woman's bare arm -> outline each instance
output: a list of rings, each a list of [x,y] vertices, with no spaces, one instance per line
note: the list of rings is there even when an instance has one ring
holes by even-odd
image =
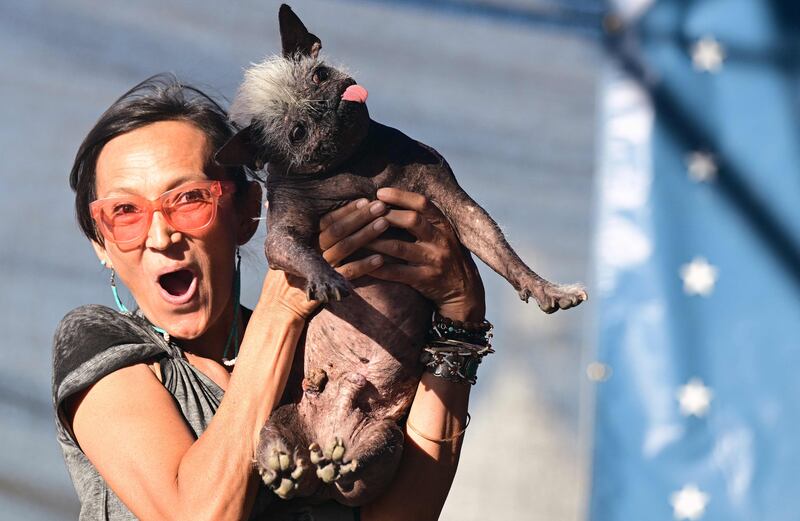
[[[438,519],[450,490],[456,472],[465,431],[471,384],[452,382],[425,372],[420,382],[406,423],[404,452],[398,474],[387,491],[375,501],[362,509],[362,520],[367,521],[397,521],[411,519],[422,521]],[[457,310],[451,309],[450,318],[463,321],[480,321],[485,312],[481,301]],[[441,442],[435,442],[430,440],[449,440]]]
[[[280,271],[270,271],[265,279],[259,300],[249,321],[224,398],[205,432],[195,438],[170,394],[145,363],[118,370],[102,379],[68,404],[73,430],[81,448],[112,489],[136,516],[143,520],[239,520],[248,518],[260,478],[254,471],[253,462],[260,431],[282,395],[304,321],[318,303],[308,303],[299,281]],[[371,213],[364,200],[352,202],[333,216],[348,214],[347,219],[327,218],[328,229],[319,238],[326,248],[325,257],[333,266],[381,233],[370,225],[383,211]],[[355,278],[380,266],[380,256],[374,256],[337,267],[347,278]]]
[[[169,393],[145,364],[128,367],[108,375],[86,391],[74,404],[73,429],[83,451],[115,492],[136,516],[144,520],[162,520],[179,519],[208,520],[244,519],[250,510],[254,496],[256,480],[252,465],[259,431],[280,398],[304,322],[302,311],[293,309],[292,291],[297,291],[287,284],[281,272],[271,272],[265,280],[261,297],[254,310],[240,348],[236,369],[232,375],[224,398],[205,432],[196,440]]]
[[[265,281],[262,294],[249,323],[225,397],[207,430],[196,440],[173,400],[146,364],[118,370],[100,381],[72,402],[73,427],[81,447],[120,498],[141,519],[243,519],[249,515],[259,479],[251,467],[260,429],[281,395],[303,323],[299,316],[307,316],[305,296],[282,272],[272,272]],[[377,502],[365,508],[366,519],[400,519],[408,517],[409,493],[418,498],[419,519],[436,519],[447,495],[457,464],[461,440],[451,444],[432,444],[412,431],[399,473],[388,493]],[[372,227],[379,221],[414,230],[414,221],[409,214],[394,210],[386,214],[385,208],[357,200],[323,218],[320,245],[326,258],[333,266],[380,234],[386,226]],[[457,274],[450,256],[457,247],[452,244],[443,248],[448,255],[435,255],[435,266],[422,266],[427,274],[421,277],[413,271],[383,271],[383,278],[408,279],[407,283],[435,292],[431,297],[444,315],[457,319],[468,319],[459,313],[483,315],[482,289],[476,297],[477,272]],[[429,437],[448,437],[462,428],[467,406],[469,387],[424,376],[410,413],[410,421]],[[336,268],[351,279],[381,267],[379,255]],[[407,193],[386,197],[386,202],[403,206]],[[451,279],[432,284],[443,267],[447,267]],[[442,253],[442,243],[430,251]],[[392,248],[384,243],[373,249]]]
[[[470,385],[449,382],[426,372],[419,385],[408,419],[403,456],[398,473],[388,490],[374,502],[362,508],[362,520],[367,521],[381,521],[406,520],[425,521],[438,519],[448,494],[457,469],[463,435],[451,441],[436,443],[424,438],[444,439],[453,437],[463,430],[467,411]],[[412,424],[424,437],[408,427],[408,423]]]

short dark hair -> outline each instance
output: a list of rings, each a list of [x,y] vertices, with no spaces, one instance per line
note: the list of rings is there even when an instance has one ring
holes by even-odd
[[[102,115],[84,139],[77,152],[70,175],[70,186],[75,193],[75,206],[78,223],[82,231],[89,239],[103,244],[102,236],[97,231],[89,209],[89,204],[96,199],[96,163],[102,149],[110,140],[120,135],[155,122],[173,120],[190,122],[206,134],[213,154],[232,137],[235,130],[228,120],[227,113],[218,102],[198,88],[182,82],[173,74],[162,73],[151,77],[136,85],[114,102]],[[247,190],[249,170],[242,167],[226,167],[227,174],[236,184],[237,200],[243,200]]]

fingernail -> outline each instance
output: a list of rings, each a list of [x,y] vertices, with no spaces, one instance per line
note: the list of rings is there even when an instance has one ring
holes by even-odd
[[[374,255],[369,259],[369,263],[376,266],[382,264],[382,256],[380,255]]]
[[[378,215],[382,214],[385,210],[385,208],[386,208],[384,203],[379,201],[377,201],[372,203],[370,207],[370,213],[374,215]]]
[[[356,206],[359,210],[360,209],[367,205],[369,201],[366,199],[359,199],[356,204]]]
[[[380,231],[384,230],[388,227],[388,223],[389,222],[382,218],[374,222],[373,226],[374,230]]]

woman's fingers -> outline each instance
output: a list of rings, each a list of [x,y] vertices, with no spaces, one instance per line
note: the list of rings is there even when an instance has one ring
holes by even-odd
[[[412,264],[423,265],[433,264],[435,261],[431,252],[421,243],[414,243],[400,240],[384,239],[376,239],[368,244],[366,248],[373,251],[393,257],[404,260]]]
[[[374,271],[382,266],[384,261],[382,255],[371,255],[371,256],[345,264],[336,268],[337,271],[349,280],[355,279],[364,275],[373,273]]]
[[[325,215],[320,222],[321,232],[319,236],[319,246],[324,252],[344,239],[349,237],[357,231],[386,212],[386,205],[380,201],[374,201],[370,203],[365,199],[360,199]]]
[[[429,221],[434,224],[446,221],[446,217],[441,212],[438,207],[434,204],[424,195],[395,188],[388,187],[379,189],[376,194],[378,199],[388,204],[402,208],[415,211],[421,214]]]
[[[353,233],[348,232],[346,236],[336,241],[329,247],[322,252],[323,256],[328,263],[335,266],[354,252],[359,249],[366,246],[384,232],[388,228],[389,223],[386,219],[381,217],[366,225],[362,227]],[[346,228],[349,230],[351,223],[347,223]],[[336,223],[330,227],[338,226]],[[373,214],[372,219],[376,218]],[[322,242],[322,233],[320,239]]]
[[[345,205],[322,216],[319,224],[321,232],[337,220],[354,211],[358,208],[361,208],[368,203],[367,199],[363,198],[351,201]]]
[[[393,210],[386,213],[385,218],[392,226],[407,230],[419,240],[428,242],[433,240],[437,235],[437,230],[423,214],[414,210]]]
[[[415,287],[422,281],[426,281],[432,277],[427,266],[412,266],[401,264],[385,264],[369,272],[370,276],[380,279],[404,284]]]

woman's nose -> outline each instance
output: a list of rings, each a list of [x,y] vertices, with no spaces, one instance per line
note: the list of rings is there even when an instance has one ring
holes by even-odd
[[[176,238],[176,232],[164,217],[160,211],[154,211],[149,230],[147,236],[145,246],[152,249],[163,250],[167,248],[173,243]]]

